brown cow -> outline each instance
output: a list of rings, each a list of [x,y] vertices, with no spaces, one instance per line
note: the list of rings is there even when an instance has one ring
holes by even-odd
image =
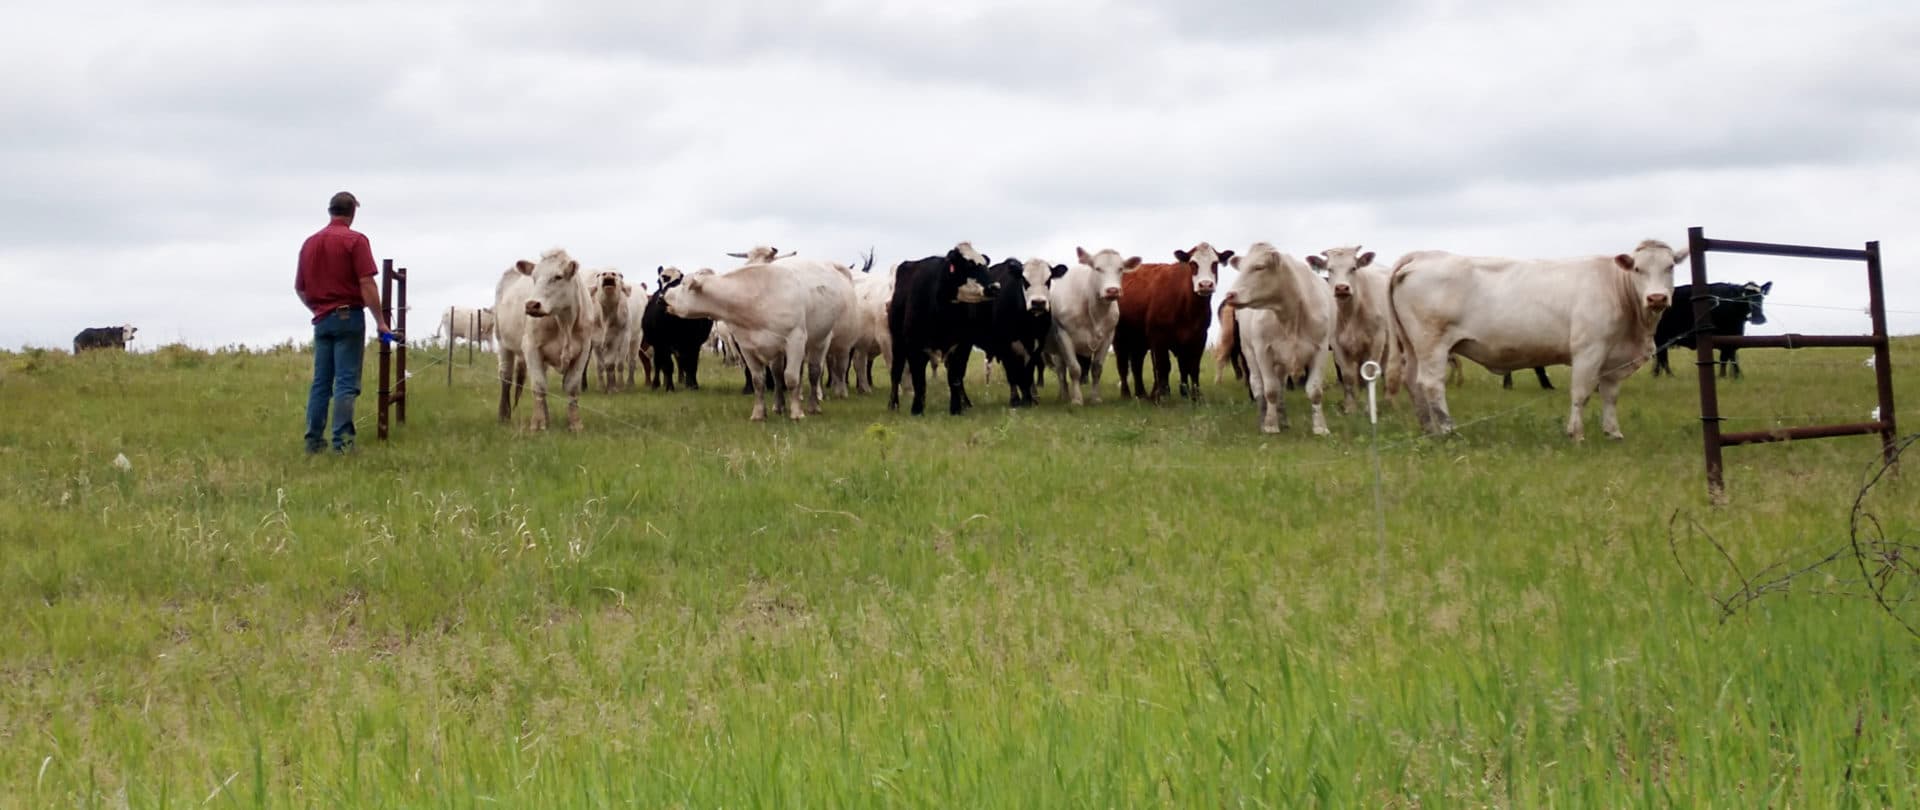
[[[1201,360],[1205,352],[1207,331],[1214,313],[1209,301],[1217,283],[1217,268],[1231,259],[1233,250],[1219,252],[1203,241],[1189,251],[1175,251],[1175,264],[1143,264],[1123,278],[1114,348],[1119,364],[1122,397],[1129,396],[1128,375],[1130,370],[1133,382],[1131,395],[1157,400],[1168,393],[1169,352],[1179,364],[1181,396],[1198,398]],[[1153,354],[1154,384],[1150,392],[1140,377],[1147,353]]]

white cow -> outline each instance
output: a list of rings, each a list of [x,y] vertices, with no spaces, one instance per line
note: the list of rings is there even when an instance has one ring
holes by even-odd
[[[626,288],[627,296],[628,342],[622,353],[626,372],[626,388],[634,391],[636,383],[636,369],[645,364],[649,377],[651,373],[651,360],[646,351],[646,344],[643,326],[644,312],[649,296],[648,286],[643,282],[635,287],[629,283]]]
[[[1336,314],[1333,294],[1328,285],[1307,264],[1265,242],[1254,243],[1245,254],[1230,261],[1240,274],[1224,301],[1234,306],[1237,330],[1248,370],[1250,388],[1260,407],[1261,431],[1275,434],[1288,425],[1283,394],[1287,379],[1306,373],[1305,389],[1311,408],[1312,433],[1319,436],[1328,433],[1322,405],[1329,344],[1333,336]]]
[[[1100,384],[1105,358],[1111,347],[1118,320],[1123,275],[1138,267],[1143,260],[1137,256],[1124,258],[1116,251],[1104,248],[1094,255],[1076,247],[1077,263],[1049,286],[1048,295],[1053,324],[1046,352],[1060,381],[1061,396],[1075,405],[1083,405],[1082,384],[1091,385],[1092,402],[1101,402]]]
[[[850,379],[858,393],[870,393],[874,390],[872,378],[872,364],[875,359],[882,359],[891,368],[891,333],[888,325],[886,308],[892,296],[894,281],[893,272],[854,274],[855,305],[836,327],[832,344],[837,348],[845,339],[846,355],[841,359],[830,347],[830,361],[842,365],[837,369],[839,390],[843,391]]]
[[[1384,376],[1389,398],[1398,390],[1401,355],[1395,352],[1388,301],[1391,270],[1373,263],[1375,253],[1362,251],[1356,246],[1332,248],[1306,259],[1313,268],[1326,273],[1326,283],[1331,286],[1337,312],[1332,343],[1333,356],[1343,390],[1342,411],[1352,412],[1356,406],[1356,389],[1361,384],[1360,367],[1369,360],[1378,363]]]
[[[1575,442],[1583,439],[1582,409],[1596,387],[1603,399],[1602,429],[1610,438],[1622,439],[1615,406],[1622,382],[1652,356],[1654,329],[1672,300],[1674,266],[1688,254],[1657,240],[1644,240],[1631,253],[1560,259],[1522,259],[1463,256],[1437,251],[1411,253],[1397,262],[1390,286],[1392,315],[1408,353],[1404,368],[1417,415],[1428,432],[1447,433],[1454,427],[1445,398],[1447,359],[1452,353],[1474,360],[1496,374],[1545,365],[1572,365],[1571,408],[1565,431]]]
[[[502,383],[499,412],[500,421],[506,422],[526,380],[532,378],[536,406],[528,427],[533,430],[545,430],[548,420],[546,372],[549,366],[561,371],[563,387],[569,398],[568,427],[577,432],[581,427],[577,400],[585,380],[592,341],[599,329],[598,313],[578,264],[561,248],[545,251],[538,263],[521,260],[504,273],[496,287],[495,309],[499,339],[499,370]]]
[[[849,394],[849,385],[855,382],[856,361],[873,357],[874,339],[862,315],[859,305],[860,289],[874,285],[879,280],[871,273],[873,262],[872,256],[868,254],[859,270],[851,273],[853,295],[834,328],[827,355],[829,387],[834,395],[845,399]],[[858,390],[862,393],[871,393],[871,367],[862,361],[859,370]],[[775,263],[785,266],[796,260],[784,260]]]
[[[489,350],[493,350],[493,343],[495,328],[494,311],[490,308],[451,307],[448,311],[442,312],[439,326],[432,340],[437,343],[445,337],[486,344]]]
[[[627,354],[640,325],[632,313],[632,289],[617,270],[605,269],[589,274],[589,288],[599,321],[594,341],[594,353],[598,362],[604,390],[610,392],[620,389],[623,377],[629,374],[634,360]]]
[[[664,295],[669,313],[682,317],[725,320],[729,325],[757,392],[751,420],[765,420],[765,370],[770,367],[782,371],[790,419],[804,419],[800,393],[803,368],[808,373],[807,410],[820,413],[819,396],[827,350],[833,327],[854,298],[850,269],[827,261],[748,265],[721,275],[705,269],[690,275]]]

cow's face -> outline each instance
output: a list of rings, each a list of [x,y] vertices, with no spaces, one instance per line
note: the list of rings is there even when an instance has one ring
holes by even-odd
[[[1065,274],[1068,268],[1064,265],[1050,265],[1041,259],[1029,259],[1021,265],[1019,275],[1023,283],[1028,312],[1045,313],[1049,308],[1048,290],[1053,280]]]
[[[1362,268],[1370,266],[1376,255],[1372,252],[1363,252],[1356,246],[1329,249],[1320,255],[1309,256],[1307,261],[1317,271],[1322,272],[1336,299],[1342,302],[1349,301],[1357,284],[1356,273]]]
[[[991,281],[988,272],[990,261],[988,257],[980,253],[968,242],[960,242],[947,255],[946,276],[943,280],[942,289],[953,289],[954,301],[965,304],[979,304],[998,291],[998,285]]]
[[[1760,285],[1750,282],[1743,286],[1743,298],[1749,305],[1748,321],[1755,325],[1764,325],[1767,321],[1763,308],[1764,297],[1771,291],[1771,281]]]
[[[592,274],[590,278],[590,287],[595,295],[604,299],[609,298],[616,300],[628,291],[623,275],[617,271],[609,270],[603,270]]]
[[[670,266],[659,266],[657,270],[658,289],[663,292],[680,283],[685,274],[679,268]]]
[[[579,263],[571,258],[564,250],[556,249],[543,254],[542,259],[532,269],[533,290],[525,305],[526,315],[537,318],[550,315],[570,313],[578,301],[579,285],[577,278]]]
[[[1176,260],[1186,265],[1192,274],[1192,289],[1195,294],[1201,296],[1211,296],[1218,283],[1218,270],[1221,265],[1229,261],[1233,255],[1233,251],[1217,252],[1209,243],[1201,242],[1190,251],[1176,250],[1174,253]]]
[[[1253,245],[1244,255],[1234,258],[1231,263],[1239,272],[1236,282],[1227,294],[1224,303],[1240,308],[1276,308],[1298,293],[1291,292],[1291,286],[1297,282],[1285,256],[1281,254],[1269,243],[1261,242]],[[1303,265],[1299,269],[1303,272],[1311,273]]]
[[[1628,276],[1628,282],[1643,308],[1643,319],[1656,320],[1670,306],[1674,285],[1674,267],[1687,256],[1687,249],[1676,251],[1665,243],[1657,240],[1644,240],[1631,254],[1620,254],[1614,257],[1615,265]]]
[[[1102,301],[1119,302],[1122,291],[1122,281],[1124,274],[1133,271],[1143,262],[1138,256],[1124,258],[1114,249],[1104,249],[1091,255],[1083,248],[1076,248],[1076,255],[1081,265],[1089,269],[1094,277],[1094,290]]]
[[[701,307],[703,299],[702,294],[705,287],[716,275],[712,269],[703,268],[691,274],[676,275],[675,284],[663,287],[660,293],[669,314],[681,318],[707,317]]]
[[[122,342],[134,340],[137,328],[131,325],[123,325],[120,329]],[[1756,321],[1756,323],[1762,323],[1765,321]],[[1757,305],[1755,311],[1758,312]]]

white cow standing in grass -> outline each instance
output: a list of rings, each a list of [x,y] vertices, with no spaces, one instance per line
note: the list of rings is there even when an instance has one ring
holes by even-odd
[[[1583,440],[1583,407],[1596,388],[1603,399],[1602,429],[1609,438],[1622,439],[1615,406],[1622,382],[1652,356],[1654,330],[1672,300],[1674,266],[1688,254],[1657,240],[1644,240],[1631,253],[1559,259],[1523,259],[1463,256],[1439,251],[1416,252],[1399,259],[1391,281],[1391,311],[1408,354],[1404,369],[1419,421],[1431,433],[1449,433],[1455,428],[1444,397],[1448,359],[1453,353],[1471,359],[1497,374],[1546,365],[1572,365],[1571,406],[1565,432],[1574,442]]]
[[[1351,413],[1356,406],[1356,389],[1361,382],[1360,367],[1369,360],[1378,363],[1385,375],[1387,395],[1392,396],[1398,391],[1400,366],[1404,359],[1395,351],[1388,303],[1390,270],[1373,263],[1374,252],[1363,252],[1356,246],[1327,249],[1322,254],[1307,256],[1307,262],[1317,270],[1324,271],[1336,305],[1336,320],[1332,342],[1333,355],[1343,391],[1342,410]]]
[[[499,339],[499,371],[502,383],[499,407],[499,420],[507,422],[529,375],[534,386],[535,410],[527,426],[532,430],[545,430],[549,420],[546,371],[550,366],[561,373],[563,389],[568,394],[568,428],[580,431],[579,394],[584,385],[593,340],[598,331],[598,313],[578,263],[560,248],[545,251],[538,263],[521,260],[504,273],[496,286],[495,310]]]
[[[1240,274],[1223,301],[1235,307],[1236,326],[1248,370],[1250,388],[1260,407],[1260,429],[1266,433],[1276,433],[1288,425],[1283,395],[1287,379],[1306,373],[1304,389],[1310,403],[1312,431],[1316,436],[1329,433],[1323,410],[1324,374],[1337,315],[1331,288],[1306,263],[1261,241],[1230,261]]]
[[[639,327],[637,319],[631,318],[631,287],[626,283],[622,274],[612,268],[590,273],[589,289],[598,317],[598,329],[595,335],[593,349],[598,363],[604,390],[610,392],[618,390],[623,382],[623,372],[629,372],[633,362],[627,354],[633,340],[633,334]]]
[[[854,298],[850,269],[827,261],[748,265],[721,275],[704,269],[691,275],[663,295],[669,313],[686,318],[709,318],[727,321],[757,393],[751,420],[764,421],[766,410],[765,372],[769,368],[779,370],[790,418],[797,420],[820,411],[820,393],[824,378],[826,353],[834,326]],[[803,369],[809,382],[802,388]]]
[[[1076,247],[1077,263],[1048,287],[1048,296],[1053,325],[1045,352],[1060,382],[1061,397],[1076,405],[1083,405],[1082,384],[1090,385],[1092,402],[1101,402],[1100,384],[1106,356],[1111,349],[1118,322],[1123,275],[1138,267],[1143,260],[1137,256],[1124,258],[1116,251],[1105,248],[1093,254]]]
[[[456,339],[485,344],[490,352],[494,349],[493,343],[495,328],[494,311],[490,308],[452,307],[441,313],[440,323],[433,339],[435,343],[449,336]]]

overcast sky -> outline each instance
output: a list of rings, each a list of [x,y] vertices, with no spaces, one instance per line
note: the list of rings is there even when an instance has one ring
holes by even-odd
[[[355,227],[413,274],[414,335],[428,334],[446,304],[486,305],[501,269],[550,247],[649,279],[656,264],[728,267],[724,252],[762,243],[848,261],[871,244],[884,262],[938,253],[964,238],[991,255],[1069,259],[1076,244],[1163,259],[1201,239],[1238,250],[1265,239],[1296,255],[1358,242],[1388,257],[1419,248],[1520,256],[1618,253],[1651,236],[1681,243],[1690,224],[1718,237],[1850,246],[1882,240],[1895,332],[1920,333],[1920,9],[1913,2],[1441,1],[1026,0],[913,4],[864,0],[279,4],[74,1],[9,9],[0,88],[0,347],[67,346],[80,327],[133,322],[144,344],[267,344],[312,334],[291,285],[299,242],[324,224],[327,196],[348,188],[365,203]],[[1855,265],[1720,257],[1711,264],[1717,280],[1773,280],[1769,332],[1865,331],[1863,275]]]

